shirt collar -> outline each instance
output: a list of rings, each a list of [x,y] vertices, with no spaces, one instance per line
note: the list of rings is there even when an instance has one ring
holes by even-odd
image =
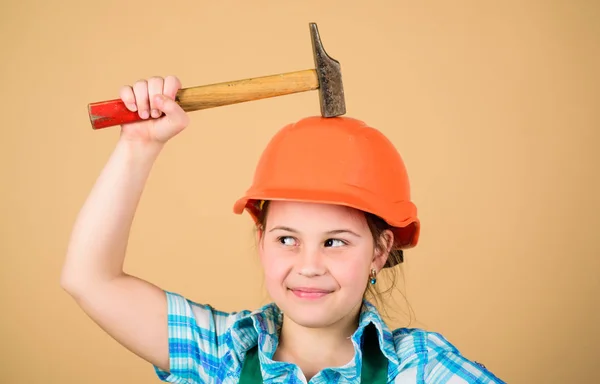
[[[370,324],[374,325],[376,329],[380,348],[383,353],[389,361],[390,367],[390,371],[394,371],[399,365],[399,359],[395,349],[394,335],[387,325],[374,305],[365,299],[363,303],[359,320],[359,326],[352,337],[357,343],[361,340],[362,334],[367,326]]]
[[[239,318],[231,325],[229,341],[231,348],[241,354],[257,344],[261,352],[260,356],[261,362],[268,362],[269,370],[263,373],[265,379],[278,376],[286,368],[284,363],[275,362],[271,360],[278,344],[280,330],[283,320],[283,314],[275,303],[270,303]],[[393,334],[386,324],[373,304],[364,299],[359,318],[359,325],[351,337],[356,351],[354,362],[336,370],[349,380],[356,378],[357,374],[356,365],[362,361],[361,340],[366,327],[371,324],[376,328],[380,349],[389,361],[389,372],[396,371],[400,363],[395,348]]]

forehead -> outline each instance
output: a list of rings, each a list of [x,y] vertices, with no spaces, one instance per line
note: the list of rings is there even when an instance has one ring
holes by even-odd
[[[305,226],[313,228],[320,228],[327,227],[328,229],[334,226],[341,226],[352,227],[356,229],[364,229],[368,228],[364,214],[356,209],[340,205],[304,202],[288,201],[271,201],[268,208],[267,223],[268,227],[276,225],[287,225],[297,227]]]

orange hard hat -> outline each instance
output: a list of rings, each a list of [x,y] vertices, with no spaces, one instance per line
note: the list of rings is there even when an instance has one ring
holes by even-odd
[[[381,132],[354,118],[344,117],[326,118],[317,116],[305,118],[285,126],[274,135],[262,153],[255,171],[252,184],[243,197],[235,202],[233,212],[240,215],[246,209],[257,223],[262,200],[289,200],[343,205],[379,216],[391,226],[395,236],[394,249],[404,249],[414,247],[418,241],[420,230],[420,222],[417,216],[416,207],[411,200],[409,180],[403,160],[394,146]]]

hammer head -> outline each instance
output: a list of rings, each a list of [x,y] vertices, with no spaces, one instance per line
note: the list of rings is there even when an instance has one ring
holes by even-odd
[[[310,23],[311,36],[314,58],[315,68],[319,84],[319,93],[321,113],[322,117],[333,117],[342,115],[346,113],[345,100],[341,74],[341,68],[339,62],[329,56],[323,48],[316,23]]]

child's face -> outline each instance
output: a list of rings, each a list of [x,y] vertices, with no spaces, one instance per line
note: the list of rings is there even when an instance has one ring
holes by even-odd
[[[299,325],[310,327],[325,327],[331,325],[348,316],[355,315],[362,300],[368,281],[371,268],[375,268],[379,271],[385,262],[386,254],[382,255],[375,249],[373,238],[363,214],[355,210],[343,206],[292,202],[271,201],[268,210],[268,216],[259,247],[261,260],[264,270],[268,293],[289,318]]]

